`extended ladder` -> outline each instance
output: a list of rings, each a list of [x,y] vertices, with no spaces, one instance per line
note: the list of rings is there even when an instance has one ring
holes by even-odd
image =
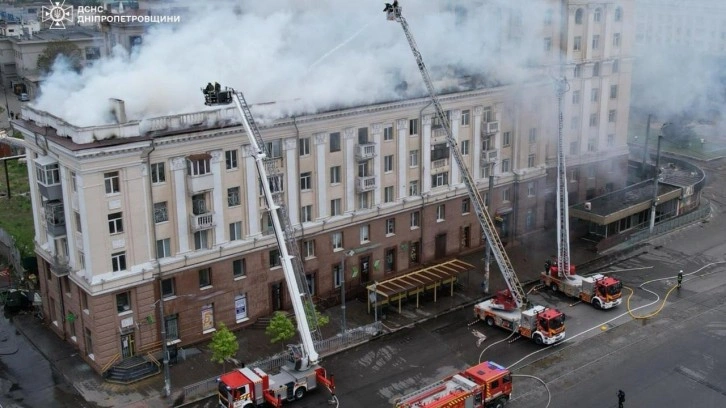
[[[563,97],[569,88],[565,78],[556,79],[556,91],[558,102],[559,115],[558,120],[557,166],[557,188],[556,192],[557,198],[557,239],[558,249],[557,266],[559,276],[566,279],[570,279],[570,268],[571,262],[570,258],[569,235],[568,197],[567,184],[567,178],[564,146],[563,119]]]
[[[427,69],[406,21],[401,14],[401,7],[396,3],[385,10],[389,20],[396,21],[401,24],[414,56],[441,124],[446,132],[447,143],[461,172],[463,180],[486,238],[518,308],[523,308],[528,302],[524,291],[517,277],[492,220],[486,209],[484,201],[478,191],[455,140],[452,135],[449,122],[439,102]]]

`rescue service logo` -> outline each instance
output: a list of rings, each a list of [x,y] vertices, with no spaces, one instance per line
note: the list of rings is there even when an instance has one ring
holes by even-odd
[[[65,0],[61,2],[54,2],[50,0],[50,7],[46,6],[42,6],[41,12],[42,14],[42,22],[50,22],[50,29],[66,29],[65,22],[72,23],[73,19],[72,17],[73,11],[73,6],[65,6]]]

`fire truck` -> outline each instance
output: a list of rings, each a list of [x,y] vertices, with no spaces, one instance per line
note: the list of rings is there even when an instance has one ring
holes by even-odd
[[[510,371],[496,363],[488,361],[469,368],[460,373],[454,375],[418,390],[399,399],[394,408],[502,408],[509,399],[512,391],[512,379]]]
[[[243,93],[227,88],[222,90],[220,84],[209,84],[201,90],[205,96],[205,105],[214,106],[234,103],[239,111],[242,123],[249,140],[257,171],[280,254],[280,260],[296,318],[298,332],[303,344],[289,346],[289,361],[278,374],[270,375],[258,368],[240,368],[218,377],[219,408],[252,408],[266,403],[276,408],[280,407],[283,401],[289,401],[302,398],[306,392],[315,388],[319,385],[323,385],[334,395],[334,379],[326,370],[318,365],[319,355],[315,349],[310,324],[316,324],[315,319],[307,319],[306,308],[314,313],[314,306],[306,284],[291,224],[279,192],[278,178],[274,160],[271,160]],[[297,271],[292,261],[298,261]]]
[[[554,292],[562,292],[568,296],[579,299],[584,302],[592,304],[596,309],[610,309],[622,303],[622,282],[612,277],[600,274],[596,274],[588,277],[584,277],[576,274],[574,265],[570,265],[570,272],[567,277],[562,277],[556,265],[548,260],[545,264],[545,268],[541,275],[541,283],[546,287],[550,288]]]
[[[386,3],[384,10],[388,20],[400,23],[406,36],[440,123],[445,131],[447,146],[459,169],[473,207],[488,243],[508,286],[508,290],[501,292],[494,298],[475,305],[475,314],[481,319],[492,325],[496,325],[517,332],[522,336],[533,339],[537,344],[552,344],[565,338],[564,315],[557,310],[540,306],[531,306],[513,268],[491,217],[468,169],[464,158],[451,131],[450,123],[438,99],[428,71],[409,28],[407,21],[402,15],[402,8],[397,0],[392,4]]]

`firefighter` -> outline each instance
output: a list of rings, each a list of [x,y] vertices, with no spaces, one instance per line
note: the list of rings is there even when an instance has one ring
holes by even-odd
[[[677,279],[677,288],[680,289],[682,284],[683,275],[682,270],[678,272]]]
[[[618,408],[622,408],[624,407],[625,395],[623,391],[621,390],[619,390],[617,395],[618,397]]]

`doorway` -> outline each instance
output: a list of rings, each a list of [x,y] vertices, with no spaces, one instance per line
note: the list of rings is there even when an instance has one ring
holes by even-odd
[[[121,352],[122,358],[126,358],[133,357],[135,353],[135,345],[134,336],[133,332],[128,334],[122,334],[120,338],[121,340]]]
[[[444,258],[446,255],[446,246],[447,234],[443,233],[445,234],[440,234],[436,235],[435,240],[435,258],[438,259]]]
[[[359,265],[361,273],[361,284],[367,284],[370,280],[370,255],[360,257]]]
[[[272,307],[273,311],[278,311],[283,309],[284,303],[283,295],[284,291],[283,290],[283,286],[281,282],[272,284],[271,291]]]

